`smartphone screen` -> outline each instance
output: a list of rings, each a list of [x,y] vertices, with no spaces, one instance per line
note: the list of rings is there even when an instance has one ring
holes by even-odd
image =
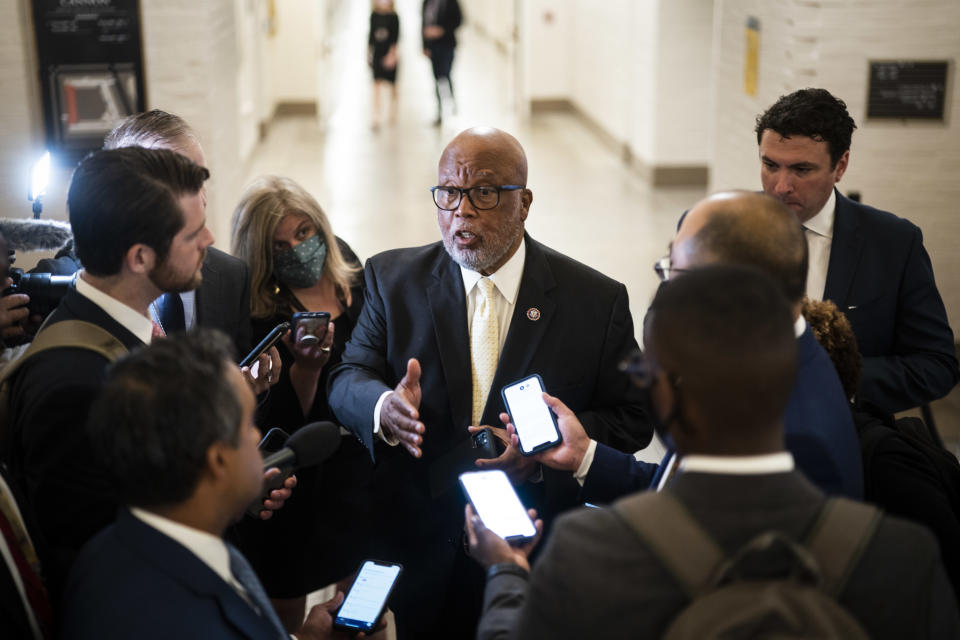
[[[474,509],[487,528],[508,541],[515,541],[531,539],[536,535],[536,529],[505,473],[500,470],[466,472],[460,475],[460,481]]]
[[[553,415],[542,396],[544,390],[541,378],[537,375],[533,375],[506,386],[502,390],[503,399],[512,422],[517,430],[521,452],[527,455],[554,446],[562,441]]]
[[[339,628],[367,631],[375,626],[384,608],[387,599],[400,573],[401,566],[397,564],[378,562],[370,560],[364,562],[334,621],[334,625]]]

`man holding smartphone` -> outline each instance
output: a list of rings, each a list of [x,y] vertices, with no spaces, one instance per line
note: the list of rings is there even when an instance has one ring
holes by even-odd
[[[385,534],[379,556],[402,562],[407,569],[392,604],[400,633],[409,637],[471,636],[477,618],[482,575],[463,553],[460,517],[463,503],[453,475],[447,492],[430,492],[430,468],[471,437],[469,429],[501,424],[501,387],[533,372],[574,410],[592,437],[629,452],[645,446],[651,435],[644,403],[629,379],[615,368],[618,361],[636,347],[625,286],[533,240],[523,229],[534,197],[526,182],[528,162],[516,138],[496,129],[477,128],[462,132],[449,143],[439,161],[438,184],[431,189],[442,241],[422,247],[387,251],[366,261],[366,303],[339,365],[330,372],[329,401],[339,420],[361,439],[376,459],[378,508],[372,525]],[[495,459],[477,461],[478,466],[502,468],[549,513],[572,505],[577,488],[569,476],[544,469],[542,484],[523,483],[538,474],[534,463],[514,451]]]

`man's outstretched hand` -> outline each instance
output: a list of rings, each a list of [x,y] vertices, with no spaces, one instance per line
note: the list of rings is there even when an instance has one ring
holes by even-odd
[[[393,392],[386,398],[381,407],[380,425],[387,435],[396,437],[412,456],[419,458],[422,454],[421,446],[426,426],[419,420],[419,408],[422,397],[420,384],[421,368],[417,359],[412,358],[408,361],[406,373]]]

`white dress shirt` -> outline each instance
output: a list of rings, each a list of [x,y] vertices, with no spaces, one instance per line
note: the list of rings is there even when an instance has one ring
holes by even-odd
[[[499,350],[501,354],[508,333],[516,302],[525,262],[525,242],[521,242],[516,252],[494,273],[486,277],[493,282],[495,293],[493,303],[497,314],[499,331]],[[477,305],[477,298],[480,294],[477,282],[484,276],[478,272],[465,268],[461,264],[460,268],[463,281],[466,301],[468,322],[466,328],[469,335],[470,320]],[[388,390],[381,395],[375,407],[374,416],[374,434],[380,434],[383,440],[392,446],[399,444],[397,439],[380,431],[380,413],[384,400],[394,391]]]
[[[830,196],[819,213],[803,223],[809,250],[809,260],[806,287],[806,294],[809,299],[819,301],[823,299],[830,257],[835,217],[836,192],[831,190]]]
[[[98,306],[111,317],[145,344],[149,344],[152,338],[153,326],[153,320],[95,287],[84,279],[85,272],[81,272],[76,279],[76,291]]]

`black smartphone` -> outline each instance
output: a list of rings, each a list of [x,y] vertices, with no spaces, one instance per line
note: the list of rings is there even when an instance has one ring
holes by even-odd
[[[275,427],[268,430],[259,443],[258,447],[261,453],[274,453],[280,450],[284,445],[289,436],[289,434],[283,430]]]
[[[504,386],[501,393],[506,409],[516,429],[522,454],[528,456],[560,444],[562,440],[555,417],[541,396],[545,390],[541,377],[536,373],[521,380]]]
[[[258,448],[264,458],[271,454],[276,452],[283,448],[290,434],[279,428],[270,428],[258,444]],[[263,484],[262,495],[252,502],[247,509],[247,514],[254,518],[259,518],[260,512],[264,509],[263,503],[272,490],[282,487],[285,481],[288,476],[281,475]]]
[[[258,359],[260,355],[267,351],[277,343],[290,327],[290,323],[286,322],[281,322],[270,331],[261,341],[239,364],[240,367],[249,367]]]
[[[356,578],[336,614],[333,625],[337,629],[358,632],[368,632],[374,629],[382,616],[387,604],[388,599],[403,568],[400,564],[371,560],[367,560],[362,565]]]
[[[502,470],[489,470],[463,473],[459,477],[461,485],[474,510],[483,522],[486,527],[512,544],[521,544],[536,536],[536,528],[506,475]]]
[[[306,311],[308,312],[297,312],[293,314],[291,324],[292,335],[296,338],[298,344],[306,346],[311,346],[321,342],[326,333],[329,323],[331,317],[329,312],[318,311],[318,312]]]

